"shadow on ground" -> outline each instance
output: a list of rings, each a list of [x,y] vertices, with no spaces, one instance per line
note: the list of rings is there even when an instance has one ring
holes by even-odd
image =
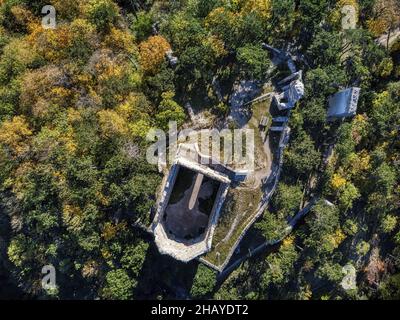
[[[196,274],[199,262],[197,261],[192,261],[186,264],[178,261],[168,256],[160,254],[154,243],[151,243],[146,256],[141,272],[138,277],[138,283],[135,294],[135,298],[140,300],[155,299],[188,299],[190,296],[190,292],[195,274]]]

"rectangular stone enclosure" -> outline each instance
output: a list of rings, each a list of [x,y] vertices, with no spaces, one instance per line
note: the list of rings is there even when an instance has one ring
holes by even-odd
[[[221,183],[218,181],[207,176],[202,173],[194,171],[186,167],[180,166],[177,169],[175,182],[166,207],[164,212],[163,219],[165,225],[166,231],[177,239],[186,240],[191,240],[199,237],[204,234],[208,227],[210,219]]]

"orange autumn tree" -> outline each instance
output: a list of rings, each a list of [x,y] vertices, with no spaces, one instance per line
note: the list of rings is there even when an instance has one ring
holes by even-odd
[[[157,72],[160,66],[165,59],[165,55],[167,51],[171,49],[170,45],[164,37],[156,35],[158,36],[153,36],[142,42],[139,46],[140,56],[140,60],[143,71],[147,74],[153,74]]]

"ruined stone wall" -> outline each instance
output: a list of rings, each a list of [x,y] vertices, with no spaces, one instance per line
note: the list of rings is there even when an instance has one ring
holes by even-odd
[[[160,200],[153,224],[151,229],[155,237],[156,244],[159,249],[160,253],[169,255],[180,261],[187,262],[209,251],[212,245],[212,240],[219,217],[221,209],[225,200],[231,182],[229,178],[225,175],[215,171],[208,167],[199,164],[181,155],[182,148],[178,147],[178,156],[168,175],[167,179],[164,186],[163,194]],[[205,234],[199,238],[186,241],[184,241],[166,233],[162,219],[172,191],[174,187],[179,170],[181,166],[203,174],[214,180],[221,182],[218,192],[210,217],[208,228]]]

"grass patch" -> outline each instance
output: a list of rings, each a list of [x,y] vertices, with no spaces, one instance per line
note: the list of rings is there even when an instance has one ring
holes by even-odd
[[[267,135],[272,122],[272,117],[269,112],[271,103],[271,99],[267,99],[267,100],[253,104],[252,109],[252,117],[248,123],[249,128],[254,130],[255,134],[254,138],[255,146],[255,160],[256,168],[263,167],[268,160],[264,151],[265,139]],[[261,120],[263,116],[267,116],[269,120],[268,125],[265,129],[261,131],[259,125]]]
[[[258,206],[262,196],[261,190],[236,188],[229,191],[226,201],[227,205],[223,208],[213,239],[213,249],[206,255],[203,258],[214,265],[219,266],[223,264],[228,257],[229,252],[247,225],[257,212]]]

